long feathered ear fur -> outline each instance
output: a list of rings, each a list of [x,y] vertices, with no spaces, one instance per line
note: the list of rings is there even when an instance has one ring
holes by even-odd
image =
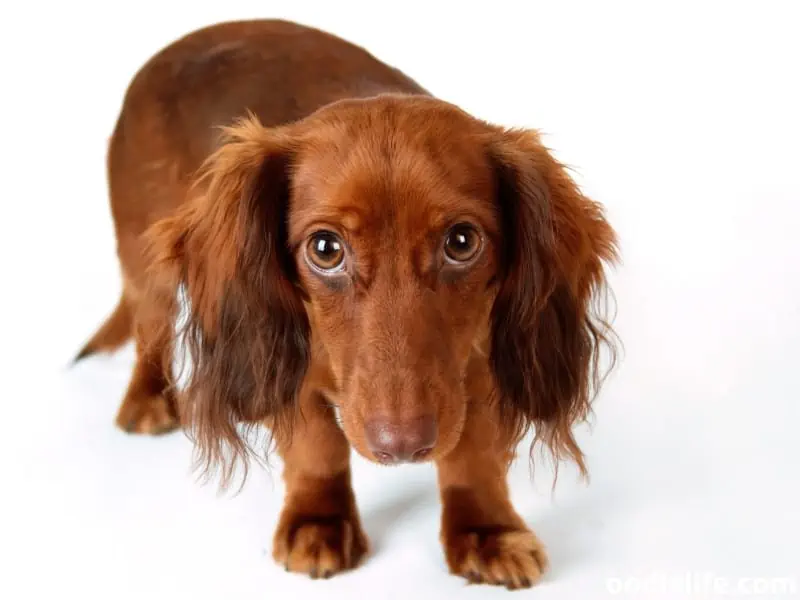
[[[615,359],[614,333],[606,321],[599,302],[606,290],[604,263],[614,264],[618,258],[616,236],[599,205],[583,195],[566,171],[543,146],[534,131],[500,131],[492,142],[490,152],[497,178],[497,199],[503,223],[504,243],[502,263],[505,267],[492,314],[493,333],[491,359],[505,415],[521,438],[531,425],[535,430],[534,444],[543,442],[557,460],[571,457],[585,476],[586,467],[583,455],[574,438],[572,426],[588,417],[591,402],[602,381],[599,364],[602,347],[608,348],[611,368]]]
[[[163,325],[172,327],[178,317],[177,289],[184,292],[187,313],[164,357],[167,364],[181,345],[188,359],[181,405],[182,417],[197,445],[204,470],[221,465],[223,486],[231,479],[238,459],[245,459],[249,449],[242,437],[241,424],[270,420],[278,427],[281,415],[293,406],[309,361],[309,324],[295,280],[294,264],[287,246],[285,229],[290,190],[291,140],[285,133],[264,128],[253,118],[226,129],[223,144],[205,162],[191,198],[170,217],[155,224],[147,233],[152,255],[152,302],[162,307]]]

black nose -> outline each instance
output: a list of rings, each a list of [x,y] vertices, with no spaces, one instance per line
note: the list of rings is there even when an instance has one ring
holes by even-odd
[[[437,426],[436,419],[432,416],[427,415],[407,421],[399,421],[388,419],[374,419],[368,422],[365,428],[368,447],[378,461],[388,464],[393,463],[424,460],[432,451],[437,439]]]

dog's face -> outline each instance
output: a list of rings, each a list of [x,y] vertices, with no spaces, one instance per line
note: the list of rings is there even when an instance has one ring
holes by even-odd
[[[364,111],[363,102],[324,110],[297,152],[289,217],[288,240],[305,302],[318,359],[328,364],[333,382],[327,398],[339,409],[342,427],[354,447],[365,456],[384,462],[426,459],[454,448],[466,413],[465,377],[472,354],[486,351],[491,309],[495,297],[500,220],[494,196],[494,176],[486,154],[477,142],[481,133],[474,119],[430,101],[413,111],[390,105]]]
[[[532,424],[555,453],[568,453],[583,466],[569,426],[587,412],[599,346],[605,341],[603,322],[591,311],[591,300],[604,283],[603,262],[615,259],[615,238],[598,205],[586,198],[531,131],[507,131],[478,120],[448,104],[428,97],[384,97],[335,103],[297,123],[269,131],[251,120],[230,129],[228,139],[207,163],[201,193],[149,233],[156,247],[155,278],[167,292],[183,284],[190,302],[187,339],[194,368],[187,388],[189,421],[208,460],[222,459],[224,442],[242,451],[237,422],[270,419],[274,426],[296,405],[297,394],[317,392],[338,408],[345,435],[360,453],[379,462],[432,459],[456,446],[470,402],[498,402],[498,418],[520,435]],[[489,381],[484,397],[471,397],[467,379],[477,366]]]

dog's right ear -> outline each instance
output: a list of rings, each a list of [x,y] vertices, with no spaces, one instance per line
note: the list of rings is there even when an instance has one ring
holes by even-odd
[[[186,303],[184,321],[171,337],[168,360],[178,345],[185,348],[189,362],[181,405],[182,418],[198,444],[203,467],[223,466],[223,484],[231,478],[237,458],[245,458],[248,450],[237,426],[279,417],[293,406],[309,361],[309,323],[296,282],[295,264],[287,245],[286,226],[290,192],[290,171],[294,150],[291,137],[285,131],[265,129],[252,117],[224,130],[223,144],[205,161],[190,198],[171,216],[155,224],[146,234],[152,254],[151,300],[163,307],[171,327],[178,317],[177,294],[182,290]]]

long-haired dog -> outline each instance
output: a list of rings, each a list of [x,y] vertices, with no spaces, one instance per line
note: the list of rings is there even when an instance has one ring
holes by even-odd
[[[598,357],[613,335],[594,302],[606,288],[604,265],[616,262],[616,238],[599,205],[585,196],[533,131],[504,129],[472,117],[358,47],[323,32],[282,21],[222,23],[188,35],[160,51],[139,71],[128,88],[108,153],[110,197],[124,282],[120,304],[78,356],[112,350],[134,336],[138,359],[116,422],[128,432],[158,434],[184,425],[195,441],[207,468],[220,467],[225,480],[252,450],[242,436],[247,424],[265,424],[285,465],[286,502],[274,540],[274,557],[290,570],[325,577],[358,564],[368,548],[350,483],[349,448],[378,463],[435,462],[443,507],[441,538],[450,570],[473,581],[527,588],[540,577],[548,562],[542,545],[511,505],[505,476],[518,444],[529,429],[558,459],[571,458],[584,471],[584,458],[570,429],[586,416],[599,384]],[[179,345],[188,353],[189,373],[179,387],[171,365]]]

